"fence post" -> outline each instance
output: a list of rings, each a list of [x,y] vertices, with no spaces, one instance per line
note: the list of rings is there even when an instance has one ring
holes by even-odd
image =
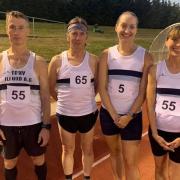
[[[33,29],[33,38],[35,35],[35,21],[34,23],[35,18],[33,17],[32,17]]]

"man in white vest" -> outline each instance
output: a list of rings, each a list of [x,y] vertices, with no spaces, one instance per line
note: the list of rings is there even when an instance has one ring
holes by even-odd
[[[50,106],[47,70],[47,65],[44,59],[29,50],[27,46],[27,42],[30,31],[28,18],[23,13],[16,11],[11,11],[6,14],[6,29],[10,44],[10,48],[0,54],[0,135],[4,150],[4,164],[5,170],[4,172],[6,180],[15,180],[17,176],[17,170],[16,165],[21,149],[24,148],[27,153],[32,159],[33,163],[35,166],[35,172],[39,180],[46,180],[47,169],[44,155],[49,138],[49,131],[51,126],[50,121]]]

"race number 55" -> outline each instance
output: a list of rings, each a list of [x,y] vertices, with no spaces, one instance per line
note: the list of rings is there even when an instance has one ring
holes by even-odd
[[[170,111],[174,111],[176,108],[176,102],[174,101],[170,101],[164,100],[162,104],[162,109],[166,110],[169,109]]]
[[[18,99],[23,100],[25,99],[25,91],[21,91],[13,90],[12,93],[12,99],[14,100]]]
[[[8,85],[7,88],[7,100],[8,102],[17,106],[24,106],[24,104],[28,104],[29,103],[31,98],[30,93],[30,86],[12,86]]]

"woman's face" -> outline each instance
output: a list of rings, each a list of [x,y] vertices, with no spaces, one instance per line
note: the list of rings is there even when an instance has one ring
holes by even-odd
[[[178,57],[177,56],[180,58],[180,37],[178,38],[174,39],[176,38],[170,38],[166,40],[166,44],[165,42],[167,49],[168,47],[169,55],[174,56]]]
[[[137,33],[137,21],[136,17],[133,16],[129,14],[125,14],[121,16],[117,24],[116,25],[115,30],[117,34],[119,41],[134,41],[136,33]]]
[[[67,33],[67,40],[70,44],[70,47],[82,47],[84,48],[86,44],[87,40],[87,32],[79,30],[80,29],[76,29],[72,30],[73,31]]]

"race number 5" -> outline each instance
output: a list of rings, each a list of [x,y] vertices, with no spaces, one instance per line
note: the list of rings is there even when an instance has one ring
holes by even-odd
[[[120,84],[119,87],[118,91],[121,93],[125,92],[124,91],[124,87],[125,85],[124,84]]]
[[[174,111],[176,108],[176,102],[174,101],[170,101],[164,100],[162,104],[162,109],[165,110],[169,109],[170,111]]]

